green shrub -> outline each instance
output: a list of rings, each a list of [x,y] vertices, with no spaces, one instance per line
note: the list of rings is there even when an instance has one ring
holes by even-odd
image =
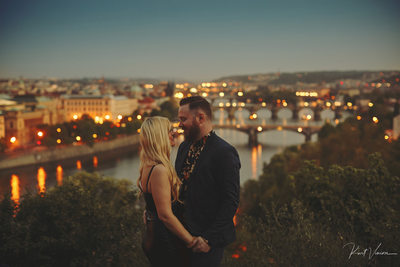
[[[141,249],[141,235],[143,224],[141,218],[142,211],[136,207],[137,203],[136,193],[129,182],[101,177],[97,174],[79,173],[65,180],[63,186],[55,187],[42,195],[32,194],[27,194],[17,207],[6,197],[1,203],[0,210],[0,264],[7,264],[11,266],[145,266],[147,261]],[[13,208],[17,208],[16,215],[14,216]]]

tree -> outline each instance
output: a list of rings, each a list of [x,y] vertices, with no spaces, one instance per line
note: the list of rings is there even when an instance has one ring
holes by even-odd
[[[395,266],[399,256],[379,256],[370,257],[354,256],[349,259],[350,249],[344,245],[352,241],[363,248],[375,248],[381,243],[385,245],[379,251],[398,252],[400,213],[399,209],[400,179],[388,172],[379,154],[370,154],[368,161],[368,168],[362,169],[332,165],[325,169],[309,161],[305,161],[301,168],[294,172],[287,172],[285,157],[279,157],[267,165],[259,181],[248,181],[242,191],[238,222],[238,241],[229,247],[224,266],[267,266],[271,265],[286,266],[364,266],[368,265],[381,266]]]
[[[42,195],[32,194],[25,195],[18,208],[6,196],[0,204],[0,246],[1,264],[13,266],[135,266],[144,266],[147,261],[141,249],[142,210],[137,208],[136,192],[130,183],[126,181],[102,177],[98,174],[79,173],[63,181],[63,185],[51,189]],[[14,216],[13,209],[19,210]]]

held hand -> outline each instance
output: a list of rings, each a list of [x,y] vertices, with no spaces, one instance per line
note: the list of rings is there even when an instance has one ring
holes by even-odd
[[[203,238],[199,236],[197,239],[198,240],[195,246],[192,247],[193,252],[201,252],[205,253],[209,252],[211,248]]]
[[[192,248],[196,246],[199,241],[199,238],[198,240],[199,237],[193,237],[193,239],[190,244],[187,245],[187,248]]]

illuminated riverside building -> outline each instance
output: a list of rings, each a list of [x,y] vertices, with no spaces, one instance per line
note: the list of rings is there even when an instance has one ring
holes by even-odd
[[[103,95],[62,95],[61,100],[62,106],[65,111],[67,117],[67,121],[81,117],[83,114],[87,114],[95,119],[102,120],[118,120],[120,115],[121,116],[131,115],[138,107],[138,103],[137,99],[129,98],[125,96]]]
[[[0,110],[0,138],[5,138],[5,122],[4,115]]]
[[[37,97],[28,95],[14,97],[13,101],[4,102],[4,100],[0,106],[3,119],[0,118],[0,136],[2,129],[2,123],[4,126],[4,134],[7,142],[9,142],[12,148],[14,148],[31,144],[35,142],[35,133],[38,125],[43,124],[49,124],[51,125],[64,122],[64,112],[60,106],[57,99],[52,99],[44,97]]]

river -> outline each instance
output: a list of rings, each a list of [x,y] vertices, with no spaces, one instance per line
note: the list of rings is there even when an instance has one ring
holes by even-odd
[[[44,191],[50,187],[61,184],[64,178],[80,171],[97,172],[105,176],[113,177],[119,179],[125,179],[135,182],[138,177],[139,162],[138,151],[132,151],[124,154],[108,155],[108,153],[87,159],[81,160],[67,161],[0,172],[0,194],[10,193],[13,199],[19,199],[26,191],[37,192]],[[248,147],[248,136],[244,133],[235,130],[225,129],[215,129],[216,133],[230,143],[237,149],[242,165],[240,172],[241,180],[241,184],[250,179],[256,179],[262,172],[264,163],[268,163],[274,155],[283,151],[285,147],[293,145],[300,145],[305,142],[305,136],[298,133],[282,130],[276,130],[260,133],[258,136],[259,145],[255,147]],[[278,120],[274,121],[270,120],[271,113],[267,110],[259,111],[257,120],[251,121],[248,118],[250,113],[246,110],[240,110],[235,113],[235,121],[231,122],[227,120],[227,115],[225,111],[221,110],[215,112],[214,117],[214,125],[227,123],[240,124],[253,124],[300,125],[304,126],[311,125],[321,125],[327,120],[333,121],[334,114],[331,110],[326,110],[321,113],[321,121],[319,122],[301,120],[297,121],[291,121],[291,111],[286,108],[278,112]],[[304,109],[300,111],[300,118],[313,112],[308,109]],[[172,160],[176,158],[177,146],[172,149]],[[178,145],[183,140],[183,136],[179,136],[177,141]],[[312,137],[312,141],[318,140],[315,134]],[[350,114],[344,114],[344,118]]]

